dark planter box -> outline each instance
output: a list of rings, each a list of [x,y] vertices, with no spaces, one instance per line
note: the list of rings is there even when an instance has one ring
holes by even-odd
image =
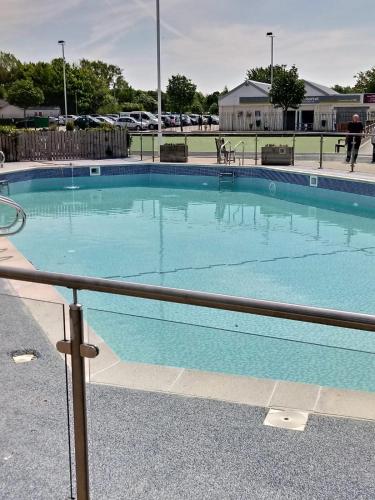
[[[261,153],[262,165],[293,165],[294,148],[286,145],[274,146],[276,145],[267,145],[261,148]]]
[[[188,162],[188,146],[182,143],[181,144],[165,144],[160,146],[160,162]]]

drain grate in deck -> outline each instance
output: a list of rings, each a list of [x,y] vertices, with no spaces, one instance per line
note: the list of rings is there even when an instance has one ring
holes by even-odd
[[[308,412],[305,412],[293,410],[282,410],[270,409],[264,421],[264,425],[292,430],[300,431],[304,431],[309,416]]]

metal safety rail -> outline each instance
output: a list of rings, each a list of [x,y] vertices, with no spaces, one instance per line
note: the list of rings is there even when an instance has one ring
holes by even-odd
[[[0,150],[0,167],[3,167],[3,165],[5,162],[5,153],[4,155],[3,151]]]
[[[61,353],[71,356],[72,383],[76,479],[77,495],[77,500],[89,500],[89,465],[87,441],[87,434],[85,358],[93,358],[99,355],[99,350],[96,346],[84,343],[84,325],[83,308],[78,302],[77,291],[83,290],[135,297],[141,298],[238,312],[341,327],[346,328],[375,332],[375,315],[351,312],[272,301],[232,296],[143,284],[118,281],[106,279],[28,270],[4,266],[0,266],[0,278],[66,287],[73,290],[73,304],[69,306],[70,326],[70,340],[61,340],[57,342],[57,348]]]
[[[234,146],[233,150],[234,156],[239,146],[242,146],[242,154],[240,158],[239,156],[239,166],[241,166],[241,159],[242,161],[242,166],[244,166],[244,161],[245,147],[244,142],[245,141],[241,140]]]
[[[0,236],[10,236],[16,234],[22,230],[26,223],[26,214],[24,210],[21,205],[20,205],[10,198],[0,195],[0,205],[7,206],[14,209],[16,213],[14,219],[8,224],[4,225],[0,224]]]

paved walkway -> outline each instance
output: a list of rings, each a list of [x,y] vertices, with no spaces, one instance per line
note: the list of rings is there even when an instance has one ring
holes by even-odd
[[[88,392],[92,500],[160,500],[225,499],[278,500],[346,500],[375,498],[375,465],[374,422],[311,416],[304,432],[267,427],[262,424],[267,411],[263,408],[117,388],[103,385],[89,385]],[[69,462],[66,421],[65,378],[63,361],[41,331],[20,299],[1,296],[0,320],[0,465],[0,498],[8,500],[53,500],[70,498]],[[28,348],[34,349],[40,357],[29,363],[14,365],[10,353]],[[42,304],[46,313],[61,318],[60,307],[54,304]]]

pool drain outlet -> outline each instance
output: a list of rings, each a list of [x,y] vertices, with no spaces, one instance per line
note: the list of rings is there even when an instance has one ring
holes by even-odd
[[[292,430],[300,431],[304,431],[308,418],[309,414],[306,412],[291,410],[282,410],[270,409],[263,423],[268,426],[282,428]]]
[[[38,358],[38,353],[34,350],[26,350],[22,351],[15,351],[10,354],[12,359],[13,359],[14,363],[18,364],[25,363],[32,361]]]

